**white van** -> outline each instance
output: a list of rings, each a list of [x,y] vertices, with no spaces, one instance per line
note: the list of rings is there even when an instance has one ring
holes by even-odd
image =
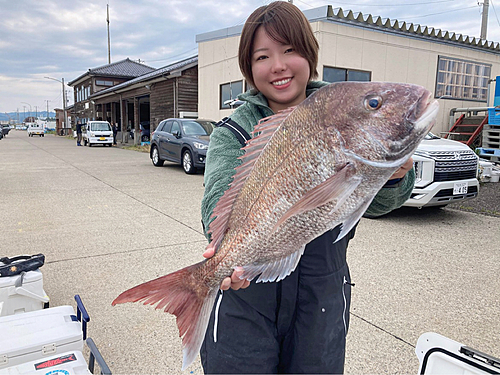
[[[89,121],[85,126],[82,132],[82,138],[85,146],[91,146],[95,144],[100,144],[107,145],[111,147],[113,143],[113,132],[110,124],[106,121]]]

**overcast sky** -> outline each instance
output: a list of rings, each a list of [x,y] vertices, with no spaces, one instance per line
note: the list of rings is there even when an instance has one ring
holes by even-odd
[[[127,58],[140,61],[156,69],[197,54],[195,35],[244,23],[249,14],[257,7],[267,4],[270,0],[140,0],[0,0],[0,113],[33,110],[46,110],[48,100],[49,110],[62,107],[62,84],[45,78],[46,76],[67,82],[72,81],[90,68],[94,68],[108,64],[106,6],[109,3],[110,15],[111,60],[115,62]],[[360,0],[344,1],[294,0],[294,4],[303,10],[329,5],[367,14],[409,22],[476,37],[480,36],[482,6],[475,0]],[[500,0],[490,0],[487,40],[500,42]],[[70,105],[74,101],[70,92]]]

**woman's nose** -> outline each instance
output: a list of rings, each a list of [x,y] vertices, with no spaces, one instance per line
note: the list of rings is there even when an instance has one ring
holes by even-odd
[[[281,58],[278,57],[273,60],[272,71],[278,73],[276,72],[281,72],[285,70],[286,70],[286,65],[285,61]]]

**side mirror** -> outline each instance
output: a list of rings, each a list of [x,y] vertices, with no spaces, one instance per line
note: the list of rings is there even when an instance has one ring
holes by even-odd
[[[180,138],[181,136],[180,132],[178,131],[174,131],[176,132],[172,133],[176,138]]]

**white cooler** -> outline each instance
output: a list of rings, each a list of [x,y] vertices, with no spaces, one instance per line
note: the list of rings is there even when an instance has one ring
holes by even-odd
[[[0,277],[0,317],[10,315],[39,310],[43,309],[45,303],[50,301],[43,288],[43,276],[40,270],[36,270],[30,271],[18,275],[7,277]]]
[[[24,363],[11,367],[0,370],[1,375],[26,375],[30,374],[41,375],[87,375],[91,374],[82,353],[79,351],[71,351],[47,357],[46,358]]]
[[[2,369],[18,365],[27,362],[45,359],[70,351],[83,351],[83,335],[81,323],[77,319],[73,307],[69,306],[60,306],[46,309],[8,316],[0,317],[0,373],[4,373]]]

